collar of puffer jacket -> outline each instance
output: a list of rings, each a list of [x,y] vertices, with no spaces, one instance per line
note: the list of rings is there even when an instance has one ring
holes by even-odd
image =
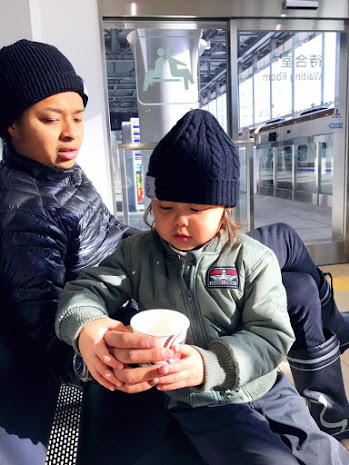
[[[10,145],[5,145],[3,152],[3,163],[11,168],[26,172],[27,173],[36,179],[51,181],[58,181],[70,176],[77,170],[82,170],[76,163],[73,168],[67,169],[62,169],[54,167],[49,167],[42,164],[36,161],[18,154]]]

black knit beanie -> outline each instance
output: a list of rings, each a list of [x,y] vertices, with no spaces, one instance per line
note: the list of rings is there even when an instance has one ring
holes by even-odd
[[[207,111],[196,109],[184,115],[155,148],[150,158],[145,189],[146,194],[149,198],[169,201],[234,207],[239,199],[239,183],[240,167],[238,151],[230,138],[224,131],[214,116]]]
[[[76,73],[71,63],[56,47],[43,43],[26,40],[20,40],[15,43],[0,50],[0,137],[5,137],[7,129],[26,109],[38,102],[54,94],[67,91],[73,91],[79,93],[86,107],[88,98],[82,79]]]

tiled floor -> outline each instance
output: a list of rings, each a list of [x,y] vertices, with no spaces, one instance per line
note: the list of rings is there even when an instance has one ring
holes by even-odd
[[[325,272],[329,272],[332,274],[335,294],[336,303],[340,311],[349,311],[349,264],[341,264],[339,265],[322,266],[321,269]],[[349,349],[341,357],[342,369],[346,392],[349,400]],[[280,367],[292,381],[292,376],[287,362],[285,360]],[[349,454],[349,439],[347,439],[342,442],[347,449]]]

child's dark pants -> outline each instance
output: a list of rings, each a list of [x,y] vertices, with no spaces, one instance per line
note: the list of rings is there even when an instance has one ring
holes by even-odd
[[[172,410],[171,414],[176,418],[185,434],[191,441],[199,454],[207,465],[349,465],[349,457],[341,444],[329,435],[320,431],[311,416],[304,402],[283,373],[279,373],[277,381],[272,389],[259,400],[244,404],[232,404],[221,406],[197,408],[190,408],[185,404]]]

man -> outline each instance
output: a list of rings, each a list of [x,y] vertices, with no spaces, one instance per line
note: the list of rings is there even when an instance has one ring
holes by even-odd
[[[78,383],[77,375],[81,374],[81,360],[74,358],[73,350],[54,336],[54,320],[58,302],[65,283],[73,279],[86,268],[96,265],[115,250],[122,239],[138,231],[118,222],[109,212],[95,188],[75,161],[82,143],[84,127],[84,110],[88,99],[83,82],[65,56],[51,45],[26,40],[21,40],[0,50],[0,136],[5,143],[0,169],[0,360],[1,379],[0,390],[0,462],[12,465],[42,465],[45,460],[47,446],[61,381]],[[115,405],[119,419],[133,410],[144,412],[143,421],[132,427],[132,436],[125,427],[111,432],[126,448],[126,463],[150,463],[167,453],[180,458],[177,444],[181,444],[180,453],[193,465],[199,461],[191,445],[180,433],[163,408],[155,391],[130,402],[120,394],[111,399],[105,389],[97,399],[97,412],[101,404],[110,413]],[[83,421],[83,427],[94,428],[94,415],[89,412],[96,407],[96,396],[93,391],[91,396],[84,394],[83,414],[88,412]],[[155,442],[162,443],[161,447],[154,450],[144,431],[150,431]],[[130,302],[126,311],[127,319],[135,310],[135,304]],[[132,449],[135,440],[139,447]],[[86,384],[93,389],[96,385]]]
[[[65,282],[75,278],[84,268],[95,265],[112,252],[121,240],[136,231],[117,222],[108,210],[93,185],[75,162],[82,143],[84,131],[84,111],[88,99],[83,82],[65,56],[53,46],[21,39],[14,44],[0,49],[0,135],[5,142],[0,170],[0,292],[1,298],[0,331],[2,383],[0,397],[0,453],[13,458],[25,448],[21,463],[41,463],[44,456],[61,379],[73,379],[73,350],[55,337],[53,325],[58,300]],[[16,441],[16,438],[29,438],[32,442]]]

